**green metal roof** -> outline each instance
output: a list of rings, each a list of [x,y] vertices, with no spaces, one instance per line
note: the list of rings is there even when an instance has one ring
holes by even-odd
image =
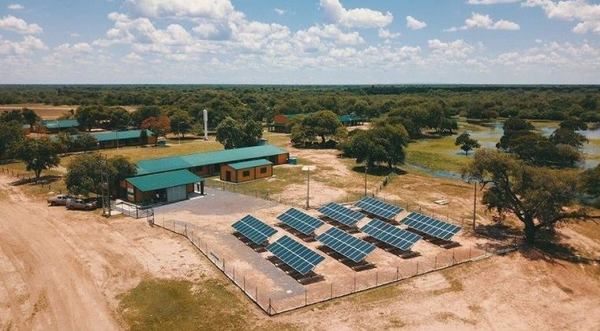
[[[240,162],[228,164],[228,166],[229,166],[236,170],[239,170],[251,168],[268,165],[272,165],[272,162],[269,161],[265,159],[258,159],[260,160],[255,160]]]
[[[362,118],[358,116],[353,114],[348,114],[350,115],[343,115],[339,116],[339,120],[343,123],[354,122],[363,120],[362,119]]]
[[[40,124],[48,129],[74,128],[79,127],[79,122],[75,119],[64,119],[62,120],[42,120]]]
[[[178,186],[195,183],[203,181],[203,178],[198,176],[187,170],[176,170],[178,171],[173,171],[128,178],[126,180],[139,190],[145,192],[168,188]]]
[[[95,137],[98,142],[102,142],[118,140],[133,139],[139,139],[141,135],[142,130],[128,130],[124,131],[116,131],[94,132],[90,134]],[[153,136],[154,134],[151,130],[147,130],[147,136]]]
[[[238,162],[258,159],[262,159],[286,153],[288,152],[281,148],[269,144],[265,145],[250,147],[192,154],[174,157],[170,157],[157,159],[142,160],[137,163],[138,169],[138,174],[146,174],[198,167],[215,164]]]

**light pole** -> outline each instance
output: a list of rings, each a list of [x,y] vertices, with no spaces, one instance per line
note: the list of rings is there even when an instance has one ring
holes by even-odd
[[[307,183],[306,202],[306,209],[308,210],[310,207],[310,202],[309,204],[310,196],[310,172],[315,170],[316,168],[316,166],[303,166],[301,170],[307,173]]]
[[[369,163],[365,162],[364,183],[364,195],[366,198],[367,194],[367,174],[368,164]]]

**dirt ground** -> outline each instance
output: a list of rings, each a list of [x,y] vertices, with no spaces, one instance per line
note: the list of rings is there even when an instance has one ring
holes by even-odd
[[[63,207],[49,208],[42,201],[33,201],[21,193],[20,189],[7,185],[8,178],[0,176],[0,239],[0,330],[113,330],[121,328],[114,312],[118,302],[115,296],[135,286],[145,277],[183,278],[194,281],[206,277],[214,277],[213,269],[204,262],[192,247],[178,236],[149,227],[142,222],[127,218],[118,218],[107,221],[95,214],[66,211]]]

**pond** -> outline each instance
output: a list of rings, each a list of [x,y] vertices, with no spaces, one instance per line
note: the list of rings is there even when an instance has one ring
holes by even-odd
[[[460,170],[464,165],[468,163],[473,154],[465,156],[464,152],[454,145],[456,135],[422,140],[410,144],[407,150],[406,163],[411,167],[429,173],[434,176],[447,178],[459,176]],[[460,119],[458,133],[468,131],[474,139],[478,140],[482,147],[489,148],[496,148],[496,144],[503,135],[503,121],[488,122],[484,124],[468,122],[464,119]],[[585,160],[582,165],[583,168],[592,168],[600,164],[600,128],[592,128],[580,132],[590,141],[583,146]],[[531,121],[537,131],[546,136],[550,135],[559,126],[559,122],[553,121]]]

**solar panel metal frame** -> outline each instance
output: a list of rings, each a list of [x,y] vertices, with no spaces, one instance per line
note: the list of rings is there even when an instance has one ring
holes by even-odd
[[[340,223],[350,227],[355,226],[358,221],[365,217],[365,215],[357,211],[352,210],[339,204],[331,202],[323,207],[316,209],[324,215]]]
[[[387,219],[391,219],[395,218],[398,214],[404,210],[404,209],[398,206],[393,205],[372,197],[365,197],[355,203],[355,207],[356,206],[371,214]]]
[[[305,246],[292,239],[286,235],[285,235],[267,247],[266,249],[287,265],[299,273],[305,275],[311,271],[321,262],[325,259],[324,257]]]
[[[281,221],[285,224],[305,235],[310,235],[318,228],[324,224],[324,222],[295,208],[291,208],[276,218]]]
[[[420,235],[401,229],[393,225],[377,219],[374,219],[361,228],[361,231],[378,240],[403,251],[409,251],[413,245],[422,238]]]
[[[277,232],[277,230],[254,217],[250,215],[247,215],[232,225],[233,228],[243,236],[257,245],[261,245],[265,243],[268,239],[271,236]]]
[[[376,248],[375,245],[353,236],[342,230],[335,227],[332,227],[325,232],[319,235],[316,239],[333,250],[356,263],[360,262],[370,253]]]
[[[408,227],[416,230],[431,236],[437,238],[448,241],[457,233],[462,229],[461,227],[456,225],[439,220],[416,212],[412,212],[403,220],[403,224],[406,224]]]

